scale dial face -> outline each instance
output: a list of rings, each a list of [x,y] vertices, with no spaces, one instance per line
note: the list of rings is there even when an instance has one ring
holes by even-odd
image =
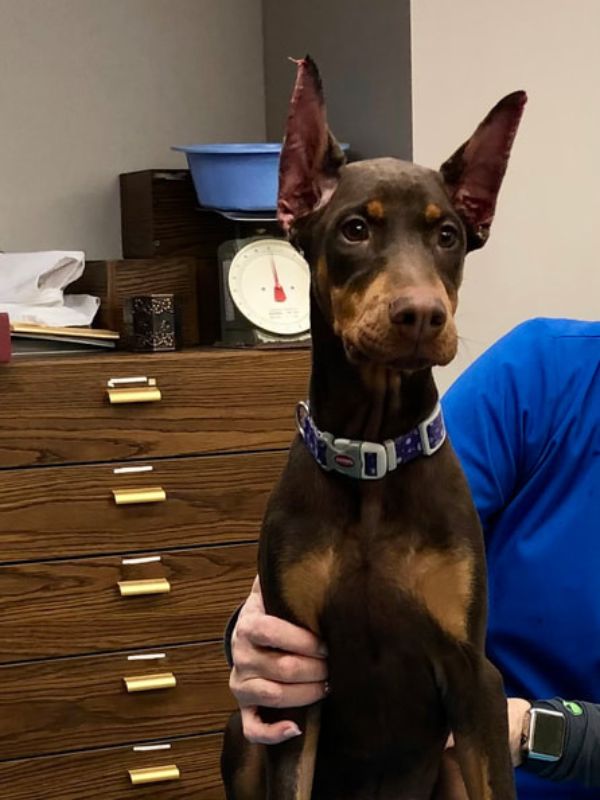
[[[307,331],[310,325],[309,310],[309,296],[310,274],[308,265],[301,255],[285,240],[264,238],[250,242],[237,252],[230,265],[228,281],[231,298],[238,309],[252,324],[270,333],[281,335],[298,335]]]

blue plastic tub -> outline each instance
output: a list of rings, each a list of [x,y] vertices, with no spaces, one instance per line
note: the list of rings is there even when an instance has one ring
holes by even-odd
[[[248,144],[220,144],[177,146],[172,148],[186,154],[199,203],[204,207],[230,211],[273,211],[276,207],[278,180],[278,167],[281,143],[250,143]]]

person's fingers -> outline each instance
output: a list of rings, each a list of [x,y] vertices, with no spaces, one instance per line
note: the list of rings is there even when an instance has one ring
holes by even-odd
[[[254,579],[249,597],[247,598],[246,605],[249,601],[255,610],[260,611],[264,614],[264,605],[260,583],[258,575]]]
[[[230,674],[229,686],[240,707],[251,706],[261,706],[277,708],[284,708],[306,706],[321,700],[327,693],[327,685],[325,681],[318,682],[294,684],[285,684],[267,680],[261,678],[241,679],[235,667]]]
[[[515,768],[520,765],[523,759],[522,744],[522,739],[529,729],[529,724],[531,707],[531,703],[523,698],[510,698],[507,699],[507,704],[509,731],[509,744],[512,763]]]
[[[270,680],[289,684],[326,681],[328,672],[327,663],[324,659],[301,656],[279,651],[253,647],[247,643],[240,642],[236,648],[234,655],[234,664],[241,679],[260,677]]]
[[[293,737],[301,734],[300,730],[294,722],[289,720],[272,723],[264,723],[258,714],[256,707],[249,706],[241,709],[242,726],[245,738],[254,743],[271,744],[277,744]]]
[[[240,640],[246,640],[256,647],[266,647],[315,658],[326,658],[326,649],[324,643],[310,631],[274,616],[263,614],[241,614],[232,638],[235,660],[235,647]]]
[[[326,650],[323,642],[311,632],[279,618],[265,614],[259,581],[256,577],[249,596],[241,611],[232,636],[232,652],[234,666],[230,674],[230,688],[242,709],[258,706],[281,708],[305,706],[321,700],[327,692],[326,680],[327,676]],[[275,734],[268,729],[257,714],[244,713],[250,730],[249,738],[266,741],[267,736],[284,736],[284,726],[278,723]]]

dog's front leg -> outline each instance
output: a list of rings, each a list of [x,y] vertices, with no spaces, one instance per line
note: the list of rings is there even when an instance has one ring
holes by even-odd
[[[321,707],[318,703],[305,708],[285,710],[285,718],[293,720],[302,731],[301,735],[277,745],[268,746],[266,750],[267,766],[267,800],[311,800],[319,731]],[[272,709],[265,716],[265,721],[272,718]]]
[[[442,672],[444,700],[450,725],[454,735],[456,756],[469,800],[515,800],[514,773],[510,758],[508,735],[507,704],[500,675],[494,666],[484,657],[466,645],[458,645],[452,657],[446,659]]]

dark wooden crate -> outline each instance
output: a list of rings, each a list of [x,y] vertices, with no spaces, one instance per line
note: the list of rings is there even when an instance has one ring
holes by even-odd
[[[100,297],[101,305],[95,321],[98,326],[125,333],[123,314],[123,302],[132,296],[152,294],[171,293],[177,297],[181,308],[182,343],[186,346],[194,346],[200,342],[197,282],[197,259],[189,257],[172,257],[168,258],[88,261],[82,276],[72,286],[72,291],[87,293]]]
[[[120,174],[122,241],[124,258],[184,257],[191,256],[196,257],[197,273],[199,325],[199,344],[213,345],[220,335],[218,266],[217,251],[221,243],[238,235],[236,224],[216,213],[199,208],[189,170],[151,170]]]
[[[234,223],[215,213],[199,210],[190,172],[186,170],[152,170],[120,174],[120,187],[123,254],[125,258],[148,258],[159,256],[187,255],[216,260],[218,245],[235,235]]]

